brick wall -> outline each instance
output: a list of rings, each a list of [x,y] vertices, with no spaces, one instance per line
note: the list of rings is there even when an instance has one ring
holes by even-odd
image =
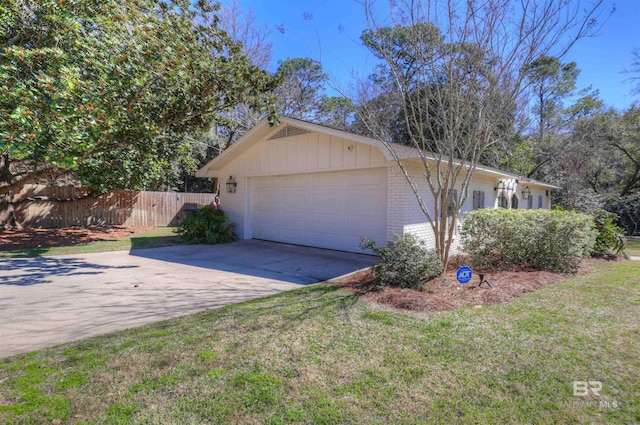
[[[429,247],[435,247],[435,239],[432,228],[426,216],[422,210],[412,189],[395,161],[389,161],[388,170],[388,222],[388,237],[391,238],[394,232],[400,234],[412,233],[420,239],[425,241]],[[497,195],[494,189],[499,179],[495,176],[483,175],[477,172],[469,186],[468,195],[463,205],[459,221],[458,228],[464,213],[473,209],[473,191],[484,191],[484,208],[495,208]],[[414,162],[409,164],[407,169],[412,180],[418,189],[418,192],[433,215],[434,200],[425,177],[422,164]],[[456,229],[452,246],[453,253],[458,249],[459,241],[459,233]],[[459,197],[461,194],[462,175],[459,179],[460,183],[455,186]]]
[[[399,166],[393,161],[389,161],[387,169],[387,240],[392,240],[394,234],[403,234],[405,221],[406,200],[408,191],[410,190],[406,180]]]

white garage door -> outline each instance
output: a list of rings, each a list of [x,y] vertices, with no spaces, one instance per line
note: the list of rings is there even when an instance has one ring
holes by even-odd
[[[339,172],[256,178],[251,181],[251,225],[253,238],[311,246],[357,252],[362,252],[359,247],[363,234],[379,243],[386,242],[386,169],[369,169],[363,170]]]

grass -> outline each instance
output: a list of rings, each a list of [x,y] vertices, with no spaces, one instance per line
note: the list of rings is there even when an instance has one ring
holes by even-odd
[[[0,360],[0,423],[50,423],[57,420],[70,424],[295,423],[378,423],[517,424],[580,423],[627,424],[640,422],[640,262],[594,262],[594,272],[526,294],[506,305],[467,309],[435,314],[408,314],[370,305],[351,293],[321,284],[200,314]],[[601,381],[601,395],[574,396],[572,381]]]
[[[30,248],[7,251],[0,251],[0,259],[5,258],[33,257],[45,255],[55,255],[89,253],[123,250],[150,248],[168,246],[181,244],[180,237],[175,234],[172,227],[158,227],[147,231],[137,233],[124,237],[67,246],[38,248]]]
[[[628,239],[630,238],[626,239],[627,246],[624,251],[627,255],[632,256],[640,256],[640,239]]]

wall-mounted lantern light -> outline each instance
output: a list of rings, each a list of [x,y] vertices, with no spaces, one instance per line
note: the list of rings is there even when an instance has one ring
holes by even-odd
[[[235,180],[234,180],[232,176],[230,176],[226,183],[226,187],[227,193],[235,193],[236,191],[237,184]]]
[[[530,196],[531,191],[530,190],[528,186],[522,190],[522,199],[524,200],[528,200]]]

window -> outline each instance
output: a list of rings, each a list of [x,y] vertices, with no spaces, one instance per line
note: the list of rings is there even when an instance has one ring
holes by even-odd
[[[511,208],[514,209],[518,209],[519,205],[519,202],[517,196],[514,194],[513,193],[511,200]]]
[[[473,205],[472,209],[475,210],[484,208],[484,191],[473,191]]]
[[[538,195],[538,209],[542,209],[543,207],[543,197],[542,195]]]
[[[530,194],[528,197],[528,204],[527,208],[529,209],[533,209],[533,195]]]

